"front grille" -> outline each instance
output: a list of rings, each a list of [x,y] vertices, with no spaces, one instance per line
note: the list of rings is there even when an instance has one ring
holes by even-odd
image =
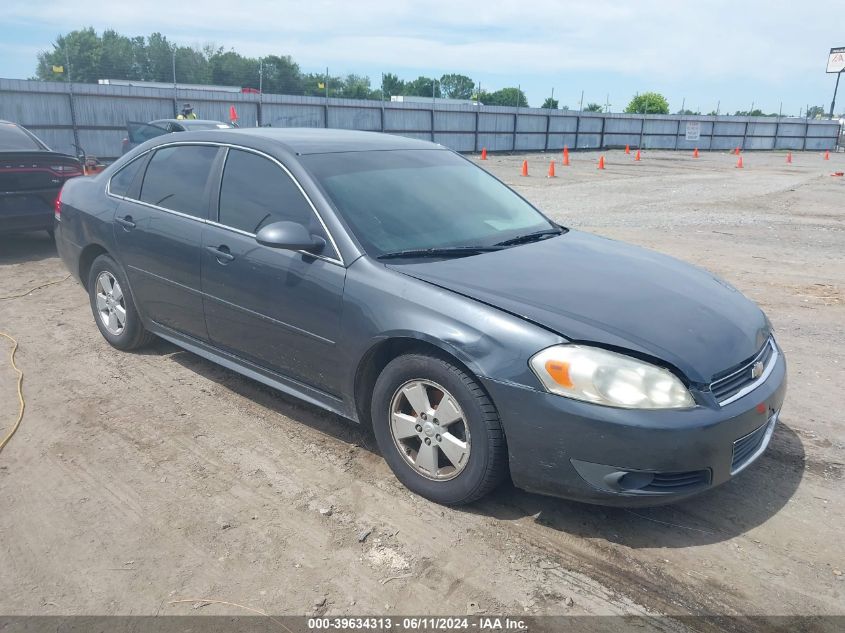
[[[733,449],[731,474],[736,474],[757,458],[766,448],[773,432],[777,419],[777,415],[773,415],[768,422],[733,443]]]
[[[651,483],[641,489],[648,492],[677,493],[685,492],[696,488],[708,485],[710,482],[710,470],[699,470],[697,471],[692,471],[672,473],[655,473]]]
[[[737,369],[728,370],[728,374],[711,382],[711,391],[718,402],[723,406],[737,399],[764,381],[768,374],[772,365],[776,360],[777,353],[775,347],[774,341],[770,338],[759,352],[751,359],[745,362]],[[754,369],[759,362],[764,367],[762,375],[755,376]]]

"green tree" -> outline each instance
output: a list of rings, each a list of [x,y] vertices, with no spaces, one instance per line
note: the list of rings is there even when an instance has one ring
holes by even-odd
[[[263,58],[262,62],[263,82],[263,91],[272,94],[282,94],[301,95],[305,93],[303,78],[299,67],[290,56],[271,55]]]
[[[53,46],[53,50],[39,53],[38,58],[37,75],[39,79],[53,80],[57,78],[70,79],[75,82],[96,83],[98,79],[106,77],[100,76],[100,63],[102,55],[102,41],[91,26],[84,29],[72,31],[66,35],[58,36]],[[61,76],[53,72],[53,66],[64,66],[64,72]]]
[[[474,82],[469,76],[458,74],[444,74],[440,79],[440,85],[442,93],[446,98],[468,100],[472,98],[475,86]]]
[[[328,88],[328,93],[329,97],[338,97],[342,96],[343,81],[341,77],[335,76],[326,76],[325,73],[306,73],[302,78],[303,91],[305,95],[314,96],[325,97],[327,93],[326,85]]]
[[[625,110],[626,113],[669,114],[669,106],[668,102],[664,96],[655,92],[647,92],[637,95],[631,100]]]
[[[586,105],[585,111],[590,112],[602,112],[603,110],[603,106],[597,103],[591,102]]]
[[[401,95],[405,94],[405,82],[396,75],[392,73],[385,73],[382,78],[382,93],[385,95],[385,99],[389,100],[391,96]]]
[[[341,97],[351,99],[367,99],[371,97],[370,79],[364,75],[349,74],[341,81],[340,94]]]
[[[169,82],[173,80],[172,66],[173,54],[173,47],[164,35],[156,32],[147,37],[145,52],[143,63],[144,68],[143,79],[146,81],[165,82]],[[221,48],[218,53],[222,52]]]
[[[825,112],[824,107],[816,105],[809,107],[806,114],[806,118],[814,119],[816,118],[820,118],[824,116]]]
[[[208,59],[205,55],[202,50],[186,47],[177,47],[175,50],[175,57],[176,75],[178,83],[201,84],[207,84],[211,83],[211,68]]]
[[[437,97],[441,97],[440,83],[430,78],[421,76],[412,81],[406,82],[404,94],[408,96]]]
[[[486,93],[482,92],[480,96],[480,101],[486,105],[493,105],[515,107],[528,107],[528,103],[526,98],[524,92],[517,88],[513,87],[507,87],[491,93]]]
[[[553,97],[547,97],[543,104],[540,108],[549,109],[558,109],[559,104],[558,100],[551,98]]]

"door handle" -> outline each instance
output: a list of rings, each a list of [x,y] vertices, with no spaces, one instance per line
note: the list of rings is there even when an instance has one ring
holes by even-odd
[[[222,264],[230,262],[236,258],[231,253],[228,247],[224,245],[222,245],[218,247],[212,246],[207,246],[206,249],[210,252],[217,258],[218,262]]]
[[[115,221],[122,226],[124,230],[129,231],[135,228],[137,224],[133,220],[132,215],[128,215],[123,218],[118,218],[120,217],[115,218]]]

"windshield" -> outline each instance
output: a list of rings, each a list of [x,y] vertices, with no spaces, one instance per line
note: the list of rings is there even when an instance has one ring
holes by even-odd
[[[324,190],[369,255],[375,257],[390,253],[423,249],[445,249],[455,247],[488,247],[524,234],[556,228],[552,223],[510,189],[483,170],[448,150],[395,150],[305,155],[300,159]]]

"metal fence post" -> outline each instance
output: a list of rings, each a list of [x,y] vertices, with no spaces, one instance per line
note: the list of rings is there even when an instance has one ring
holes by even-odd
[[[578,149],[579,134],[580,126],[581,113],[580,110],[577,116],[576,114],[576,121],[575,138],[574,145],[573,149]]]
[[[75,149],[77,154],[84,153],[80,143],[79,132],[75,108],[75,102],[72,90],[69,83],[68,85],[69,89],[68,95],[73,136]]]
[[[546,118],[546,127],[545,136],[544,151],[548,151],[549,147],[550,126],[551,124],[551,114],[549,113]]]
[[[641,120],[641,127],[639,140],[638,145],[638,149],[643,149],[644,129],[646,120],[644,116]]]
[[[603,149],[604,147],[605,124],[606,119],[602,115],[601,120],[601,125],[600,136],[599,149]]]
[[[743,135],[741,149],[744,151],[746,147],[746,141],[748,130],[749,121],[747,119],[745,122]]]
[[[434,109],[436,104],[432,103],[430,112],[431,140],[433,143],[435,140],[435,113]]]
[[[512,145],[512,151],[516,150],[517,133],[518,121],[518,105],[513,116],[514,118],[513,122]]]
[[[479,144],[479,137],[480,117],[480,113],[478,109],[481,106],[476,106],[475,117],[474,145],[475,151],[480,151]]]

